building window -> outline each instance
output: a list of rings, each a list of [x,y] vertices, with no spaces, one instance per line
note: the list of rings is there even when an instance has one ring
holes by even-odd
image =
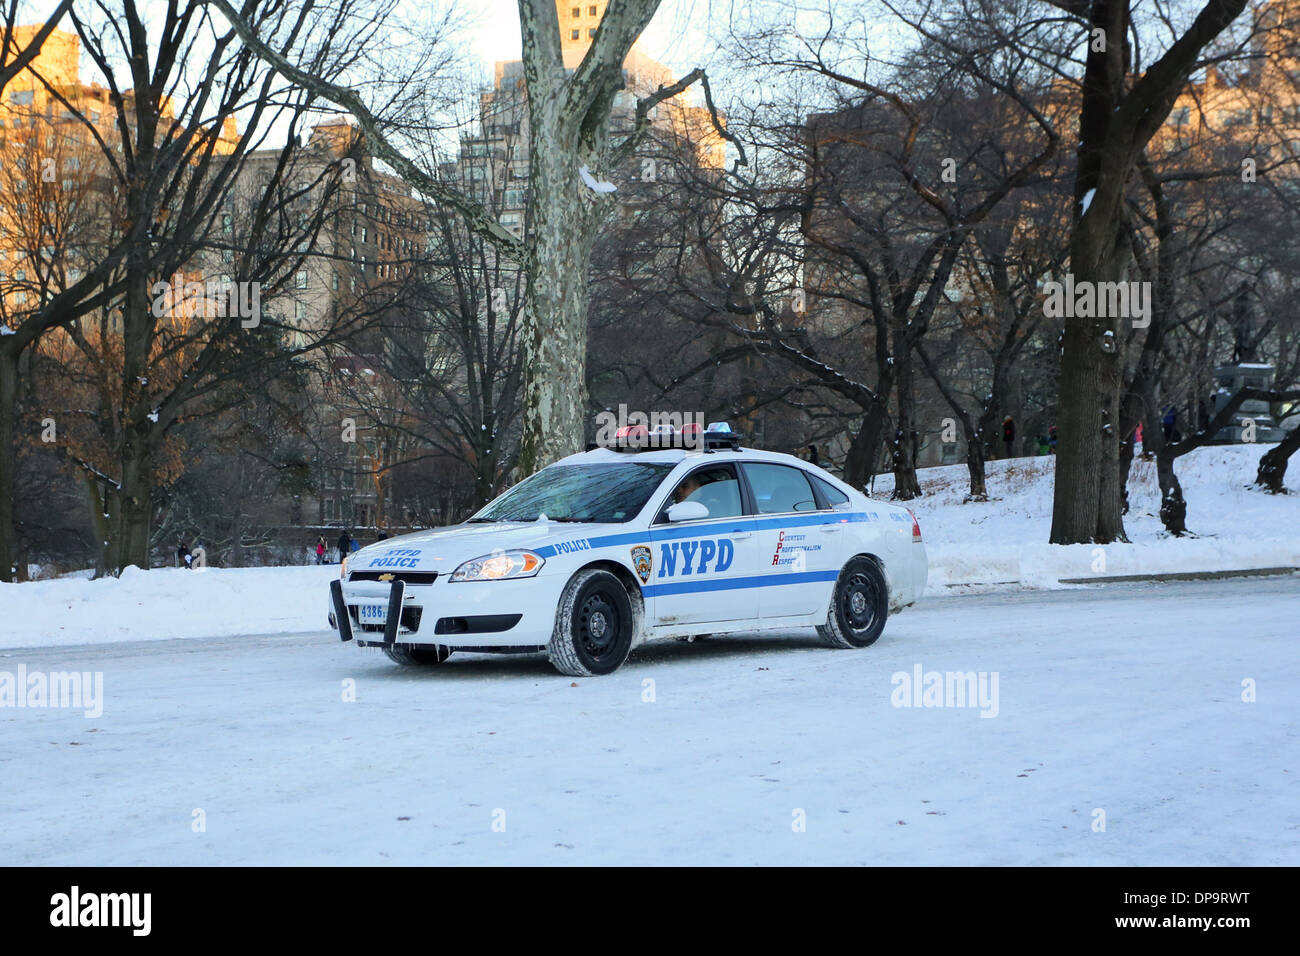
[[[305,303],[301,302],[295,302],[295,317],[297,321],[301,322],[306,320],[307,316],[307,308]]]
[[[571,35],[571,39],[576,40],[580,39],[581,31],[578,29],[573,29]]]
[[[580,17],[581,13],[580,7],[574,7],[571,12],[571,16],[576,19]]]
[[[297,289],[308,289],[308,273],[305,271],[299,271],[296,275],[295,284]]]
[[[23,91],[14,91],[10,93],[10,102],[16,105],[32,105],[34,102],[34,90],[27,90]]]
[[[589,28],[588,33],[588,37],[594,38],[596,34],[596,28]]]
[[[594,4],[589,7],[589,12],[590,16],[596,16],[597,12],[597,8]]]

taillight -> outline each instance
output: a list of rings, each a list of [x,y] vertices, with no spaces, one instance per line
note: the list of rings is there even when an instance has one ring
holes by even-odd
[[[918,521],[914,513],[912,513],[910,509],[907,509],[909,514],[912,518],[912,539],[914,543],[920,543],[922,540],[921,532]]]

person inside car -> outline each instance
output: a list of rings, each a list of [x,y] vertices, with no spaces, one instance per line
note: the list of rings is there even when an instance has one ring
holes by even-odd
[[[692,494],[701,488],[701,484],[696,474],[692,474],[685,479],[677,488],[674,493],[674,503],[681,503],[689,499]]]

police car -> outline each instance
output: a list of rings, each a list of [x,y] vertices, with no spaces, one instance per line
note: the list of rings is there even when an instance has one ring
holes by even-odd
[[[870,499],[816,466],[788,455],[743,448],[725,422],[653,433],[640,425],[620,429],[611,445],[566,457],[512,487],[462,524],[385,540],[352,553],[331,585],[330,622],[343,640],[382,649],[398,664],[435,665],[455,651],[545,652],[559,672],[577,677],[610,674],[626,660],[632,647],[648,639],[814,626],[824,643],[835,648],[866,648],[878,639],[890,614],[914,603],[926,588],[927,560],[918,523],[909,510]]]

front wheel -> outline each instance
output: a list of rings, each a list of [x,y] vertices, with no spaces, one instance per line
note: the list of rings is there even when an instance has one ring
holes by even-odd
[[[567,584],[558,604],[553,634],[547,646],[548,659],[562,674],[579,677],[597,676],[612,673],[626,660],[631,648],[634,623],[631,601],[625,587],[613,573],[599,569],[587,569],[576,574]]]
[[[395,663],[408,666],[426,666],[440,664],[444,662],[450,657],[452,652],[450,648],[440,645],[416,645],[400,643],[389,645],[384,645],[383,649],[385,654]]]
[[[817,625],[818,634],[827,646],[843,649],[868,647],[878,639],[885,625],[888,612],[888,587],[881,568],[869,558],[858,556],[850,560],[839,574],[828,612],[826,625]]]

